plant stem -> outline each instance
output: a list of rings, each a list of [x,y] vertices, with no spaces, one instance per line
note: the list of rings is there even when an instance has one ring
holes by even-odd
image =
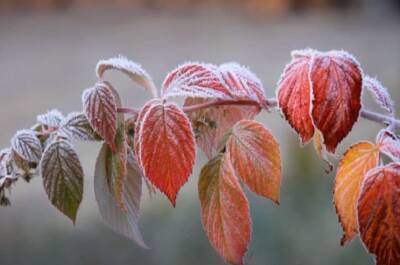
[[[183,107],[183,112],[189,113],[200,110],[216,106],[232,105],[254,106],[261,109],[260,105],[256,102],[252,100],[215,100],[195,105]],[[400,129],[400,120],[390,116],[379,113],[373,112],[368,110],[362,109],[360,112],[360,117],[381,124],[385,126],[392,126],[393,129]],[[136,109],[123,107],[121,107],[116,110],[120,113],[125,113],[138,114],[140,110]],[[278,103],[275,98],[270,98],[266,100],[266,105],[272,108],[277,107]]]

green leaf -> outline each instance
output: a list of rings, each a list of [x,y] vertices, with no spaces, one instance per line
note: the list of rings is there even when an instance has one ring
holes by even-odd
[[[70,142],[64,139],[58,139],[53,142],[45,149],[40,165],[43,180],[43,184],[49,199],[53,205],[68,217],[75,223],[77,212],[82,199],[83,191],[83,171],[78,156]]]

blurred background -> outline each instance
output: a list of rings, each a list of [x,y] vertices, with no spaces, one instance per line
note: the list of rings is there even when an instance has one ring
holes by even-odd
[[[0,0],[0,145],[6,147],[16,130],[31,127],[37,115],[55,107],[65,113],[81,109],[81,91],[95,82],[94,68],[98,60],[122,54],[139,63],[152,75],[156,83],[160,84],[168,71],[188,60],[215,63],[236,61],[249,66],[263,80],[268,97],[274,96],[275,85],[285,65],[290,59],[290,50],[310,47],[323,50],[344,49],[354,54],[368,74],[378,77],[389,89],[395,101],[400,102],[400,1],[396,0],[115,0]],[[125,238],[114,233],[103,224],[95,202],[93,188],[93,172],[99,144],[85,144],[76,144],[86,172],[83,200],[75,227],[49,203],[41,185],[41,178],[35,178],[29,184],[19,181],[11,194],[12,206],[0,209],[0,265],[36,264],[86,264],[189,265],[224,264],[207,239],[200,222],[197,183],[199,170],[206,161],[205,156],[199,151],[195,172],[182,190],[174,210],[161,193],[151,199],[146,193],[142,205],[141,229],[150,250],[141,249]],[[270,128],[281,144],[284,171],[280,207],[247,191],[250,202],[253,221],[253,236],[246,260],[249,265],[296,265],[373,264],[373,258],[366,253],[358,238],[346,247],[340,247],[341,230],[332,202],[333,174],[324,174],[325,164],[318,159],[311,145],[300,147],[296,136],[277,111],[262,114],[256,117]],[[124,96],[124,105],[138,107],[151,97],[121,74],[113,73],[106,76]],[[380,126],[361,119],[337,151],[339,155],[352,143],[360,139],[373,140]],[[369,95],[364,93],[364,106],[377,110]]]

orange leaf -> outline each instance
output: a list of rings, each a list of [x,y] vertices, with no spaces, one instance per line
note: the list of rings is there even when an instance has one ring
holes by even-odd
[[[232,129],[232,131],[226,144],[227,154],[232,162],[234,168],[236,172],[250,188],[253,192],[270,199],[279,204],[279,199],[281,179],[281,163],[279,145],[268,129],[258,122],[249,120],[241,120]]]
[[[145,176],[159,189],[166,195],[175,207],[177,193],[191,174],[195,157],[195,141],[190,123],[186,115],[176,104],[172,103],[152,102],[143,117],[138,134],[138,153],[140,158],[140,162],[144,170]]]
[[[350,131],[358,118],[361,107],[362,73],[358,63],[348,53],[335,51],[323,53],[316,53],[314,57],[310,74],[311,76],[313,94],[312,107],[312,116],[316,127],[321,131],[328,151],[334,153],[337,146]]]
[[[370,252],[376,255],[377,265],[396,265],[400,264],[400,214],[399,208],[400,204],[400,163],[392,163],[382,167],[378,167],[368,172],[364,182],[362,188],[358,203],[358,219],[361,237],[364,243]]]
[[[203,225],[207,235],[213,246],[225,260],[232,264],[243,264],[243,258],[247,250],[251,235],[251,221],[249,211],[249,205],[244,193],[237,178],[234,174],[234,171],[228,157],[220,154],[211,160],[202,168],[199,181],[199,195],[201,206],[201,217]]]
[[[380,147],[380,151],[384,154],[388,156],[394,161],[399,161],[400,159],[400,139],[392,132],[388,130],[382,129],[377,136],[377,143]]]
[[[341,242],[342,245],[350,241],[358,232],[356,209],[357,201],[360,193],[361,185],[366,173],[371,169],[377,166],[379,161],[379,149],[375,144],[365,141],[354,144],[350,147],[341,158],[335,181],[334,194],[334,202],[339,218],[339,220],[343,228],[344,232]]]
[[[312,57],[312,51],[304,50],[306,51],[297,51],[292,53],[292,60],[286,67],[278,84],[278,88],[277,95],[279,106],[289,123],[300,136],[303,144],[309,141],[312,137],[314,133],[314,127],[310,112],[311,101],[310,97],[311,91],[311,82],[309,77],[310,67],[310,61]]]

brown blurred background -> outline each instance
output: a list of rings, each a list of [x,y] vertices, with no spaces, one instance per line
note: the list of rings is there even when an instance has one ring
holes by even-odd
[[[389,89],[395,101],[400,102],[400,17],[399,1],[389,0],[204,0],[119,0],[115,1],[73,0],[0,0],[0,146],[6,147],[16,130],[31,127],[37,114],[56,107],[65,113],[81,109],[81,91],[95,82],[94,68],[98,60],[122,54],[141,64],[153,77],[157,84],[161,83],[166,73],[179,64],[188,60],[215,63],[236,61],[249,66],[263,81],[268,97],[274,96],[275,85],[285,65],[290,59],[290,50],[310,47],[323,50],[344,49],[354,54],[359,60],[365,72],[380,79]],[[142,250],[128,240],[110,231],[101,221],[93,194],[93,169],[99,145],[76,143],[86,173],[84,197],[75,227],[48,202],[39,178],[34,178],[30,184],[19,182],[11,194],[12,206],[0,209],[0,265],[53,264],[217,265],[223,263],[209,243],[202,229],[199,217],[199,206],[196,189],[199,170],[206,160],[203,154],[199,151],[195,172],[180,194],[176,209],[172,208],[162,194],[157,194],[154,198],[144,197],[141,224],[144,237],[151,250]],[[260,114],[257,118],[270,128],[281,144],[284,172],[280,207],[249,192],[253,222],[253,236],[246,263],[253,265],[336,265],[373,264],[373,258],[367,254],[357,238],[347,247],[339,247],[341,231],[332,202],[333,173],[325,175],[323,162],[319,161],[311,145],[301,148],[296,135],[280,117],[277,111]],[[115,73],[106,75],[123,95],[125,105],[139,107],[150,97],[121,74]],[[350,143],[362,139],[373,140],[380,126],[361,119],[337,151],[340,155]],[[364,92],[364,105],[373,110],[378,110],[368,94]]]

